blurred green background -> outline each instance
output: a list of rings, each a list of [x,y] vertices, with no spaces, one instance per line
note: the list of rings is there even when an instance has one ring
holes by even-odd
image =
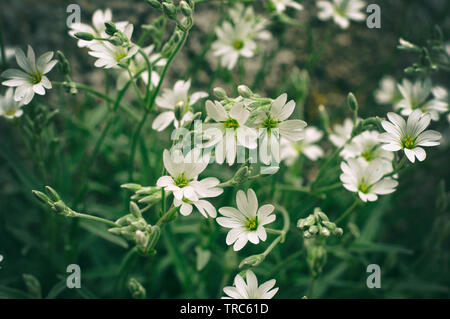
[[[138,257],[125,267],[120,267],[129,249],[129,243],[108,233],[103,225],[56,216],[34,199],[30,191],[51,184],[72,208],[114,220],[127,213],[129,194],[119,186],[129,181],[152,186],[162,170],[162,151],[170,145],[170,131],[159,133],[152,130],[148,120],[139,143],[132,181],[128,177],[129,145],[137,122],[124,113],[116,118],[94,163],[88,165],[88,158],[106,121],[108,109],[104,101],[82,92],[73,97],[59,88],[54,89],[25,108],[31,119],[38,117],[41,103],[60,111],[51,124],[43,129],[42,138],[31,142],[43,155],[47,181],[41,175],[21,139],[19,126],[0,118],[0,253],[5,258],[0,264],[0,298],[39,297],[27,290],[22,274],[31,274],[39,280],[43,297],[64,298],[131,298],[125,283],[132,276],[146,288],[148,298],[214,298],[222,296],[222,288],[231,283],[238,270],[237,265],[245,257],[262,251],[268,243],[247,247],[236,254],[225,245],[225,232],[212,220],[206,220],[197,213],[184,217],[165,227],[155,257]],[[344,102],[350,90],[357,96],[363,117],[375,115],[382,116],[392,108],[375,104],[373,93],[383,75],[393,75],[398,81],[405,77],[403,69],[416,61],[416,57],[396,49],[399,36],[421,45],[432,35],[434,25],[439,25],[448,40],[450,32],[450,2],[445,0],[418,1],[374,1],[382,8],[382,29],[368,29],[364,23],[352,24],[348,30],[341,31],[331,21],[323,22],[316,18],[315,1],[302,1],[305,10],[288,14],[308,25],[307,29],[282,24],[274,17],[271,29],[274,39],[262,45],[262,53],[247,62],[244,82],[257,94],[274,98],[285,91],[302,106],[307,124],[321,126],[317,106],[324,103],[333,125],[351,115]],[[393,195],[381,196],[377,202],[359,206],[341,240],[329,240],[327,262],[315,288],[314,297],[329,298],[449,298],[450,215],[448,206],[450,177],[450,134],[448,122],[443,119],[432,125],[444,135],[442,146],[427,150],[427,159],[402,172],[398,189]],[[105,72],[93,66],[93,59],[68,36],[65,24],[67,4],[78,3],[82,11],[82,21],[89,24],[94,9],[112,7],[114,21],[128,20],[135,24],[135,37],[141,33],[138,25],[151,23],[158,14],[143,1],[101,0],[92,1],[32,0],[0,1],[0,20],[5,45],[9,48],[33,46],[37,54],[58,49],[64,52],[72,66],[74,80],[114,93],[114,84],[110,73],[108,82],[104,80]],[[261,204],[279,202],[287,208],[291,217],[291,227],[285,243],[277,247],[255,271],[261,282],[275,278],[280,289],[275,298],[300,298],[306,294],[310,280],[301,233],[295,227],[297,219],[309,215],[317,205],[332,218],[339,216],[352,202],[352,195],[342,188],[330,193],[325,199],[279,190],[278,183],[298,183],[301,177],[307,181],[317,170],[317,164],[304,160],[302,166],[284,167],[274,176],[247,184],[256,190]],[[194,25],[185,47],[176,58],[163,87],[172,87],[177,79],[192,79],[193,90],[204,90],[211,94],[213,87],[221,85],[231,94],[236,87],[235,74],[225,72],[212,78],[217,61],[202,49],[214,39],[212,35],[216,22],[224,11],[219,1],[198,4],[194,17]],[[65,288],[67,264],[80,264],[82,289]],[[382,289],[368,289],[366,267],[370,264],[380,264],[382,274]],[[209,166],[203,176],[216,176],[222,181],[229,179],[236,169],[214,164]],[[234,206],[235,190],[228,187],[223,195],[211,201],[216,207]],[[211,252],[211,258],[203,269],[197,270],[198,248]],[[308,93],[299,86],[298,70],[307,70],[310,81]],[[448,72],[433,74],[433,82],[449,88]],[[339,170],[337,161],[327,176],[329,184],[337,181]],[[264,4],[256,0],[256,12],[268,16]],[[150,211],[146,217],[153,223],[156,212]],[[125,97],[126,103],[133,106],[132,95]],[[330,144],[322,140],[322,146],[329,152]],[[53,71],[50,78],[58,81],[58,73]],[[135,114],[141,116],[142,110],[134,107]]]

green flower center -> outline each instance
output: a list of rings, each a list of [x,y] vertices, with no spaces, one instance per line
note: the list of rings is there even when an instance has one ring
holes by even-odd
[[[36,71],[37,72],[34,72],[30,73],[30,77],[33,84],[37,84],[41,82],[42,78],[42,74],[41,73]]]
[[[255,231],[258,227],[258,218],[257,216],[253,218],[247,218],[246,224],[246,228],[251,231]]]
[[[358,190],[365,194],[367,194],[369,192],[370,186],[365,183],[364,178],[360,183],[358,187]]]
[[[403,148],[411,149],[414,146],[415,142],[415,138],[413,138],[408,135],[409,136],[404,137],[402,140],[402,144]]]
[[[235,40],[233,44],[234,48],[238,50],[242,49],[244,47],[244,43],[243,41],[238,39],[239,40]]]
[[[231,128],[235,129],[239,128],[239,124],[238,121],[232,118],[228,118],[224,123],[225,128]]]
[[[362,157],[368,162],[372,161],[375,157],[375,155],[373,151],[371,150],[367,150],[362,153]]]
[[[276,120],[269,115],[263,122],[262,125],[262,127],[267,129],[270,130],[278,127],[278,124],[281,122]]]
[[[121,49],[121,50],[116,51],[114,55],[115,55],[115,60],[119,62],[124,58],[128,55],[127,54],[125,50]]]
[[[183,173],[177,176],[174,180],[175,185],[181,188],[186,187],[189,183],[192,180],[187,179],[184,172]]]

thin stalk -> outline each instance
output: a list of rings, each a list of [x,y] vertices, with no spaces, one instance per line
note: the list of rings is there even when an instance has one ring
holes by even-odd
[[[353,212],[353,211],[357,206],[359,203],[359,198],[356,198],[352,205],[335,221],[335,224],[337,224],[347,217],[347,215],[348,215]]]

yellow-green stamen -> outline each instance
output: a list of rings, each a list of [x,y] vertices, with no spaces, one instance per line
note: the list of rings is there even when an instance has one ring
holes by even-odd
[[[370,186],[366,184],[364,180],[362,180],[359,185],[358,188],[359,191],[365,194],[367,194],[369,192]]]
[[[246,228],[251,231],[255,231],[258,227],[258,218],[257,216],[253,218],[247,218],[246,224]]]
[[[188,185],[191,180],[187,179],[184,172],[183,173],[177,176],[174,180],[175,185],[181,188],[182,188]]]
[[[232,118],[228,118],[224,123],[225,128],[231,128],[235,129],[239,128],[239,124],[238,121]]]
[[[235,40],[233,44],[234,48],[238,50],[242,49],[244,46],[244,42],[241,40]]]
[[[413,138],[408,135],[409,136],[407,136],[402,139],[402,142],[403,148],[412,149],[415,143],[415,138]]]
[[[33,84],[37,84],[41,82],[42,78],[42,74],[41,73],[36,71],[37,72],[34,72],[30,73],[30,77]]]

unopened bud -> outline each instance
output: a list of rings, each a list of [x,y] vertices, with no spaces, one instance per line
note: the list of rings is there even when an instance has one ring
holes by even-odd
[[[50,200],[44,193],[38,191],[32,190],[33,195],[40,201],[46,204],[47,204],[51,201]]]
[[[189,17],[192,15],[192,10],[186,1],[181,1],[179,5],[182,13],[184,16]]]
[[[146,297],[146,290],[135,278],[131,278],[128,284],[128,288],[132,296],[132,298],[137,299],[145,299]]]
[[[90,33],[84,32],[78,32],[74,34],[76,38],[86,41],[90,41],[94,40],[95,36]]]
[[[118,31],[114,23],[109,21],[107,22],[105,22],[105,33],[111,36],[115,34]]]
[[[264,254],[256,254],[258,255],[253,255],[246,258],[239,264],[239,268],[241,268],[247,265],[251,267],[254,267],[259,265],[265,258]]]
[[[164,13],[169,19],[176,20],[176,11],[177,11],[175,6],[172,3],[164,2],[162,4],[163,11]]]
[[[358,110],[358,103],[354,94],[350,92],[348,95],[347,99],[347,103],[348,107],[353,111],[351,112],[357,112]]]
[[[157,0],[146,0],[147,3],[152,7],[156,9],[161,9],[161,7],[162,7],[160,2]]]
[[[129,208],[130,213],[134,216],[138,218],[141,218],[142,216],[139,206],[136,203],[132,201],[130,201]]]
[[[239,85],[238,88],[238,92],[242,97],[246,98],[250,98],[254,95],[252,91],[247,86],[243,85]]]
[[[227,95],[224,89],[220,87],[217,87],[213,89],[213,92],[215,96],[219,99],[223,99],[227,98]]]

